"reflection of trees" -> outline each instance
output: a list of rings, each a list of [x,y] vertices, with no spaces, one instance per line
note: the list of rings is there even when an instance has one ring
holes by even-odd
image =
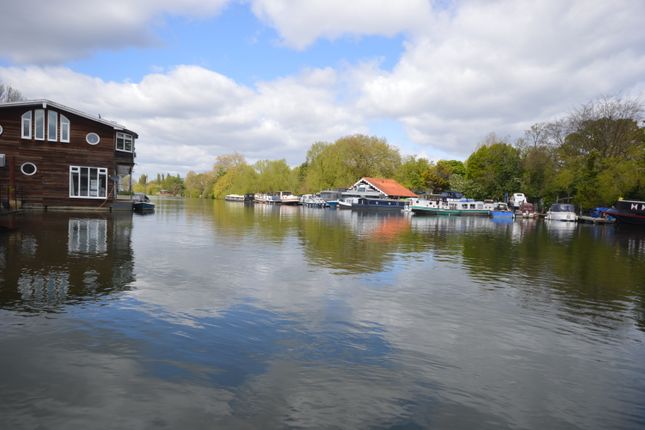
[[[579,226],[574,224],[545,222],[530,220],[499,224],[483,217],[407,217],[402,215],[268,206],[264,205],[249,206],[214,202],[210,216],[218,235],[231,236],[235,239],[248,238],[275,243],[285,243],[285,238],[297,235],[307,260],[312,264],[348,273],[371,273],[385,271],[395,258],[408,255],[412,258],[430,254],[435,261],[462,265],[474,280],[500,286],[516,285],[523,294],[543,294],[560,293],[564,304],[572,308],[622,310],[626,303],[633,303],[633,295],[639,297],[641,303],[645,302],[645,263],[645,235],[632,231],[623,233],[616,227]],[[641,322],[644,313],[642,309],[636,310]]]
[[[393,254],[397,252],[403,252],[404,244],[410,243],[410,219],[399,214],[383,214],[348,211],[321,211],[321,216],[316,217],[312,216],[302,218],[299,227],[299,233],[303,242],[306,256],[313,263],[351,273],[364,272],[376,272],[384,270],[385,266],[393,259]]]
[[[133,279],[133,261],[131,243],[132,213],[94,214],[90,216],[48,213],[24,215],[18,222],[18,229],[0,237],[0,274],[0,307],[28,310],[54,310],[60,305],[71,301],[91,299],[115,291],[124,290]]]
[[[521,286],[521,293],[544,294],[545,288],[561,293],[560,299],[571,309],[593,310],[590,315],[602,315],[606,310],[613,319],[617,310],[625,310],[626,303],[632,303],[636,294],[641,304],[645,301],[645,252],[645,236],[640,233],[619,234],[612,228],[571,225],[564,227],[560,224],[514,222],[508,225],[495,225],[486,220],[428,217],[424,223],[412,224],[427,235],[427,240],[439,260],[442,256],[461,255],[463,265],[475,279],[493,284]],[[643,325],[642,310],[636,309],[638,323]]]

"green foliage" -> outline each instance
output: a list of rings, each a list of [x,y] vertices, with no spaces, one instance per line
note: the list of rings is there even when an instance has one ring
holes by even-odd
[[[451,190],[457,191],[451,185],[451,178],[453,175],[464,176],[466,171],[464,163],[457,160],[439,160],[436,164],[431,166],[428,175],[428,184],[434,193],[440,193],[444,191]]]
[[[395,178],[403,185],[412,190],[427,190],[428,186],[429,174],[433,166],[426,158],[417,158],[413,156],[409,156],[404,159]]]
[[[332,144],[318,142],[313,145],[307,155],[307,173],[304,188],[309,191],[318,191],[324,189],[350,186],[358,179],[365,176],[372,177],[386,177],[390,178],[395,176],[401,164],[401,159],[398,149],[391,146],[383,139],[361,135],[354,135],[341,138]]]
[[[511,193],[519,188],[520,165],[520,160],[519,151],[511,145],[501,142],[495,142],[480,146],[466,161],[466,179],[478,185],[471,190],[470,196],[478,199],[491,198],[501,200],[505,193]]]

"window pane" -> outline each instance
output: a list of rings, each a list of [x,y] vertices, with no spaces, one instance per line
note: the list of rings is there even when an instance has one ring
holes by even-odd
[[[80,191],[79,195],[82,196],[88,196],[89,175],[88,168],[84,167],[80,169]]]
[[[57,128],[58,116],[57,112],[53,111],[48,111],[48,140],[52,141],[56,141],[57,139]]]
[[[35,110],[35,139],[44,140],[45,132],[45,126],[44,109]]]
[[[33,112],[29,111],[22,115],[22,137],[25,138],[31,138],[31,129],[32,117],[32,113]]]
[[[61,115],[60,119],[61,129],[61,141],[65,142],[69,142],[69,140],[70,124],[69,119],[62,115]]]
[[[71,186],[70,195],[75,196],[79,196],[79,174],[77,169],[75,169],[70,172],[71,178]]]
[[[99,197],[107,197],[107,177],[106,173],[102,172],[99,176]]]

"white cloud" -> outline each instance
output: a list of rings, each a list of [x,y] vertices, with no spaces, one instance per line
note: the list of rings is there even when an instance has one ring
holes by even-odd
[[[196,66],[180,66],[165,73],[147,75],[138,83],[109,82],[87,76],[62,67],[33,67],[0,69],[0,80],[20,89],[27,98],[46,98],[123,124],[140,135],[137,145],[138,173],[164,171],[183,173],[190,169],[200,171],[209,170],[217,155],[239,151],[249,160],[286,158],[291,165],[301,163],[310,145],[318,140],[332,141],[344,135],[367,131],[361,116],[351,112],[336,101],[337,73],[331,69],[314,69],[303,71],[300,75],[258,84],[256,88],[245,87],[218,73]]]
[[[185,16],[208,16],[218,13],[230,0],[140,0],[133,2],[128,0],[94,1],[60,0],[52,2],[37,0],[22,0],[18,2],[5,2],[0,17],[0,40],[12,42],[0,45],[0,58],[5,57],[16,63],[50,64],[61,63],[66,60],[88,56],[98,49],[108,49],[113,50],[136,46],[149,46],[158,42],[150,31],[150,26],[164,14],[171,14]]]
[[[302,50],[318,38],[332,39],[349,35],[382,35],[405,34],[404,52],[391,70],[384,70],[376,60],[344,65],[341,70],[328,67],[298,70],[281,78],[245,86],[224,75],[202,67],[185,65],[150,74],[135,82],[106,81],[62,67],[14,67],[0,69],[0,79],[33,98],[47,98],[121,122],[140,133],[138,160],[142,172],[207,170],[217,155],[238,150],[250,160],[286,158],[290,164],[300,163],[312,142],[333,140],[350,133],[371,133],[368,124],[382,121],[403,125],[396,138],[400,141],[404,131],[411,142],[397,142],[433,158],[443,155],[465,159],[487,133],[516,136],[531,124],[566,114],[574,107],[605,94],[644,95],[645,33],[641,30],[645,3],[637,1],[551,1],[435,2],[416,0],[386,3],[375,8],[373,1],[315,1],[288,3],[284,0],[253,0],[250,7],[265,22],[275,27],[285,44]],[[151,42],[145,29],[161,13],[197,16],[217,13],[226,0],[203,3],[195,0],[138,2],[135,8],[120,1],[98,6],[84,15],[85,2],[78,5],[69,0],[47,8],[32,20],[28,12],[36,5],[32,0],[14,5],[0,17],[0,34],[17,42],[0,48],[0,53],[17,61],[46,61],[48,54],[60,59],[107,47],[129,46]],[[73,7],[84,17],[66,24],[72,30],[58,38],[63,32],[58,14]],[[16,36],[8,36],[21,17],[26,17],[28,29],[16,29]],[[44,13],[51,13],[51,20],[40,22]],[[38,41],[46,41],[42,55]]]
[[[377,35],[392,36],[398,33],[415,29],[427,24],[431,10],[430,3],[426,0],[403,0],[376,2],[372,0],[312,0],[297,2],[286,0],[252,0],[253,11],[258,17],[276,28],[286,45],[302,50],[319,38],[335,39],[345,35]]]
[[[477,143],[477,138],[496,130],[500,135],[517,133],[534,122],[565,113],[575,106],[604,94],[627,93],[641,85],[645,68],[645,34],[641,30],[645,9],[645,3],[630,1],[617,3],[595,2],[532,2],[498,1],[494,2],[466,2],[451,15],[440,16],[424,33],[419,33],[409,40],[400,61],[391,72],[375,70],[359,73],[357,81],[362,88],[358,108],[373,115],[394,117],[403,123],[412,139],[417,143],[467,155]]]

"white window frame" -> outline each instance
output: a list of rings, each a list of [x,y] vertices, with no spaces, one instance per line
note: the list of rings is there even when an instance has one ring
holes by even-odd
[[[98,133],[93,132],[89,132],[86,136],[86,142],[90,145],[97,145],[99,144],[101,139]],[[96,141],[92,143],[90,140],[90,137],[93,137],[96,136]]]
[[[21,117],[21,138],[26,139],[32,139],[32,121],[33,115],[31,110],[24,113]],[[24,133],[26,129],[29,133]]]
[[[134,138],[132,135],[125,133],[121,132],[117,132],[116,135],[116,150],[118,151],[132,153],[134,152]],[[130,145],[130,150],[126,149],[126,142],[129,141]],[[119,142],[120,138],[122,142],[121,149],[119,146]]]
[[[45,140],[45,133],[46,129],[45,118],[45,109],[36,109],[34,112],[34,140]],[[42,120],[39,128],[38,121],[40,115]]]
[[[20,169],[21,173],[26,176],[31,176],[35,175],[36,172],[37,174],[37,165],[32,162],[25,162],[21,164]],[[33,166],[34,170],[32,173],[27,173],[24,171],[24,167],[27,165]]]
[[[106,200],[108,196],[108,179],[107,168],[83,166],[69,166],[69,198],[95,199]],[[87,195],[81,195],[81,184],[82,170],[87,169],[87,181],[86,186]],[[74,183],[74,177],[78,176],[77,189],[77,195],[73,195]],[[101,190],[100,185],[102,177],[105,184],[104,191],[105,195],[99,195]],[[92,180],[96,180],[94,188],[92,185]]]
[[[60,141],[62,142],[69,143],[70,141],[70,134],[71,130],[70,126],[70,122],[68,118],[61,114],[60,117]]]
[[[51,110],[47,110],[47,141],[58,141],[58,112]]]

